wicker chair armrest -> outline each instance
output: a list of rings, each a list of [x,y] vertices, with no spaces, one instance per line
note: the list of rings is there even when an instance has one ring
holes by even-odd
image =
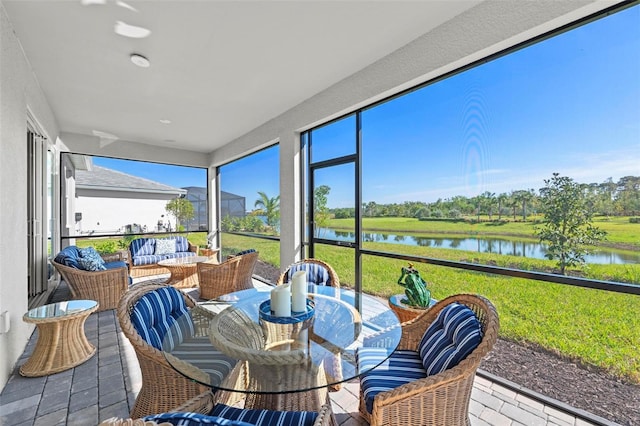
[[[388,391],[381,392],[375,396],[375,402],[377,406],[381,408],[387,405],[396,404],[398,400],[405,399],[427,393],[436,395],[437,389],[446,388],[455,384],[474,374],[478,366],[458,364],[458,366],[444,371],[444,372],[421,379],[415,380]],[[445,390],[442,394],[448,394]]]
[[[122,252],[118,251],[119,252],[100,254],[100,255],[105,262],[121,261],[125,260],[124,256]]]
[[[102,421],[98,426],[172,426],[172,424],[167,422],[159,423],[152,421],[146,421],[142,419],[130,419],[132,418],[123,419],[115,417]]]
[[[199,247],[188,241],[188,250],[189,252],[193,252],[197,254],[198,252]]]
[[[194,412],[198,413],[207,414],[212,410],[215,404],[215,397],[211,391],[207,391],[193,398],[181,405],[170,411],[173,412]]]
[[[314,426],[327,426],[335,424],[334,415],[330,404],[324,404],[320,409],[317,417],[313,425]]]

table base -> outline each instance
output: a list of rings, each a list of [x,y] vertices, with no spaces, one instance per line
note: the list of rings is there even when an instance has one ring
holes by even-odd
[[[20,368],[20,374],[27,377],[37,377],[57,373],[74,367],[86,361],[95,354],[96,349],[87,339],[84,333],[84,324],[90,312],[67,319],[53,319],[49,322],[37,322],[38,339],[32,355]]]
[[[165,268],[169,269],[171,275],[166,283],[177,288],[188,288],[197,287],[199,283],[196,264],[186,264],[184,265],[164,265]]]
[[[291,382],[295,381],[312,380],[305,386],[316,387],[326,382],[324,369],[310,366],[308,367],[317,369],[317,376],[301,372],[300,365],[280,365],[276,366],[254,365],[248,362],[248,389],[254,392],[246,394],[245,408],[284,411],[318,411],[322,405],[326,403],[329,397],[326,386],[307,391],[291,393],[286,390],[291,388]],[[281,385],[282,393],[276,393],[279,388],[273,384]],[[259,393],[265,389],[269,389],[270,393]],[[257,371],[252,375],[252,367]]]

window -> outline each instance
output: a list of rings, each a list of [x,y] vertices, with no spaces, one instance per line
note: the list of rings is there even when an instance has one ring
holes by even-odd
[[[280,218],[279,145],[275,145],[219,167],[220,210],[221,247],[223,256],[252,248],[260,252],[260,260],[272,266],[276,277],[280,262],[279,236],[280,232]]]

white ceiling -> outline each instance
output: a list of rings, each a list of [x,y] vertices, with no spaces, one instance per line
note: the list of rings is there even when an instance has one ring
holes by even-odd
[[[56,118],[61,132],[92,135],[95,130],[116,135],[119,139],[208,153],[242,135],[399,48],[478,3],[480,1],[364,1],[213,1],[167,1],[105,0],[104,4],[85,4],[80,0],[2,0],[3,5]],[[116,21],[148,28],[152,34],[142,39],[127,38],[114,33]],[[149,68],[138,68],[128,58],[134,52],[146,56],[152,64]],[[159,119],[170,119],[171,125],[161,124]]]

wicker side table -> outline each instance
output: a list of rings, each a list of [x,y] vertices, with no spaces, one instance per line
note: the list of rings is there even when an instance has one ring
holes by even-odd
[[[202,247],[198,247],[198,255],[201,256],[205,256],[211,258],[216,257],[217,260],[217,255],[220,250],[216,248],[216,249]]]
[[[433,297],[430,301],[429,307],[422,308],[418,308],[407,305],[400,301],[406,296],[403,294],[397,294],[389,297],[389,305],[391,309],[395,312],[398,317],[400,322],[403,323],[411,320],[423,313],[437,302]]]
[[[76,366],[91,358],[97,350],[87,339],[84,332],[84,325],[87,317],[98,309],[98,302],[91,300],[73,300],[66,302],[61,302],[32,309],[23,316],[24,322],[35,323],[38,329],[38,339],[32,355],[20,368],[20,374],[29,377],[43,376],[60,372]]]

